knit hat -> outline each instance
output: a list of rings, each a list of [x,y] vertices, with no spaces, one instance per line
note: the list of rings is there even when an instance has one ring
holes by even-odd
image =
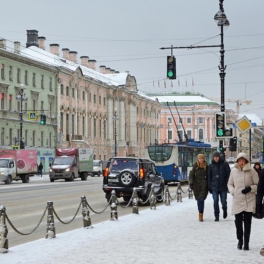
[[[214,152],[213,153],[213,158],[216,157],[220,157],[220,152],[216,151]]]
[[[205,158],[203,154],[198,154],[197,157],[197,159],[203,158],[204,160]]]

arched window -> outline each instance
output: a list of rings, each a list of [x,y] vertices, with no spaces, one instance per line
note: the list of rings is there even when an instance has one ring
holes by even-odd
[[[203,129],[199,129],[199,141],[203,141]]]

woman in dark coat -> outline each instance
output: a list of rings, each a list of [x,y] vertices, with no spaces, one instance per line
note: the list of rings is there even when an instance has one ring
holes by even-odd
[[[190,187],[193,190],[195,198],[197,201],[198,208],[199,214],[199,221],[203,222],[204,202],[207,197],[208,193],[207,175],[208,171],[208,166],[205,160],[205,158],[203,154],[198,154],[196,163],[194,165],[192,170],[191,170],[189,175]]]
[[[253,168],[255,169],[258,174],[259,178],[260,177],[261,171],[262,170],[261,165],[259,162],[257,162],[255,163]]]

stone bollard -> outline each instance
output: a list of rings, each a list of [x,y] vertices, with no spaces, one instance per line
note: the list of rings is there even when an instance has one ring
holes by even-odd
[[[46,238],[55,238],[56,236],[54,221],[53,210],[53,202],[49,201],[50,202],[47,202],[48,213],[47,218],[47,230],[45,239]]]
[[[89,215],[90,215],[89,209],[87,205],[86,196],[81,196],[82,209],[83,221],[84,228],[93,228],[91,224],[91,220]]]
[[[156,196],[154,192],[154,187],[152,184],[151,189],[150,203],[150,207],[151,211],[152,209],[156,210]]]
[[[132,200],[132,207],[133,205],[132,213],[138,214],[138,199],[139,201],[138,195],[136,189],[136,188],[133,189]]]
[[[6,209],[2,204],[0,207],[0,253],[7,253],[8,251],[8,241],[7,237],[8,231],[6,224]]]
[[[170,205],[170,198],[168,186],[167,184],[165,187],[165,204],[166,206]]]
[[[114,190],[112,190],[111,195],[112,199],[110,200],[112,201],[110,207],[111,209],[110,218],[112,219],[109,219],[113,221],[118,219],[117,204],[117,199],[116,194]]]
[[[188,190],[188,195],[189,199],[192,199],[193,197],[193,192],[191,188],[190,187],[189,185]]]
[[[177,186],[177,202],[182,202],[182,195],[181,190],[181,186],[180,181]]]

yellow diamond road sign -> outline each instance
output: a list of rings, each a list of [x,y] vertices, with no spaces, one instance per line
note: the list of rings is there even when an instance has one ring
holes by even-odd
[[[236,125],[238,129],[239,129],[241,133],[245,133],[247,131],[252,127],[252,125],[250,121],[246,116],[243,116],[241,119],[236,122]]]

